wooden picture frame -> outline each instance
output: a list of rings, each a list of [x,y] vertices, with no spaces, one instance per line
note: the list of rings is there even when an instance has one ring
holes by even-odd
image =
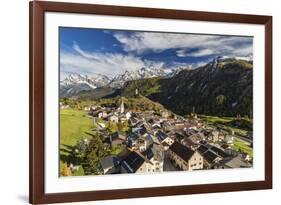
[[[102,200],[128,198],[143,197],[165,196],[174,195],[238,191],[247,190],[268,189],[272,189],[272,17],[268,16],[222,13],[191,11],[127,7],[84,4],[34,1],[29,4],[30,14],[30,34],[29,38],[30,46],[30,75],[30,98],[29,113],[30,117],[29,122],[30,124],[29,161],[29,199],[32,204],[67,202],[95,200]],[[45,138],[44,133],[45,129],[44,120],[45,85],[44,72],[44,16],[46,12],[62,12],[80,14],[95,14],[117,16],[152,18],[187,20],[214,22],[241,23],[265,25],[265,72],[265,141],[264,147],[265,151],[265,181],[238,182],[228,183],[208,184],[142,188],[113,190],[60,193],[46,194],[44,188],[44,166],[44,155],[45,149],[44,142]]]

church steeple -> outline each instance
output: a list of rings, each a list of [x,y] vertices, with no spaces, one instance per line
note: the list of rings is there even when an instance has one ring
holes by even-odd
[[[124,105],[123,98],[121,98],[120,112],[120,113],[124,113]]]

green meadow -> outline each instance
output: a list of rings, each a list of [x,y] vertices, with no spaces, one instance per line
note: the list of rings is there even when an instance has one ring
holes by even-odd
[[[61,110],[60,111],[60,145],[67,145],[72,146],[76,144],[77,140],[84,138],[88,135],[84,133],[89,131],[94,128],[94,124],[93,119],[89,117],[85,111],[82,111],[74,109],[63,109]]]
[[[233,148],[236,150],[240,150],[246,153],[252,158],[253,158],[253,149],[248,145],[250,144],[236,137],[234,139],[234,143]]]
[[[93,119],[89,117],[85,111],[70,108],[68,109],[61,109],[60,112],[60,172],[62,171],[63,167],[63,163],[66,163],[71,157],[71,153],[73,153],[73,148],[79,139],[80,139],[88,137],[90,136],[85,133],[87,132],[91,132],[95,125],[94,124]],[[76,173],[79,175],[83,175],[83,173],[79,174],[80,173]]]

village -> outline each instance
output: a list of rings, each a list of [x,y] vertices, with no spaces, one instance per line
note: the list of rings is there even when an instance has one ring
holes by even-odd
[[[99,174],[139,173],[153,173],[171,171],[187,171],[213,169],[242,168],[247,168],[252,167],[252,159],[247,153],[233,148],[234,139],[235,137],[234,133],[227,132],[210,125],[199,118],[195,112],[190,114],[190,118],[186,118],[174,114],[167,110],[162,110],[159,115],[154,110],[140,111],[126,110],[123,99],[118,107],[105,107],[92,105],[83,109],[93,118],[96,125],[95,131],[106,137],[103,141],[105,147],[120,146],[123,148],[118,153],[104,157],[100,161],[102,169]],[[126,131],[117,131],[113,133],[109,133],[106,128],[106,124],[115,124],[119,123],[127,125]],[[90,142],[86,139],[81,141],[86,144]]]

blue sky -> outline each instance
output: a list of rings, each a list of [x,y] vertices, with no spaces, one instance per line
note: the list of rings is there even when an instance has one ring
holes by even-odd
[[[77,73],[90,75],[99,74],[103,74],[112,77],[125,71],[137,70],[143,67],[150,67],[168,69],[176,69],[181,67],[188,68],[196,68],[207,63],[217,56],[225,56],[251,59],[253,54],[253,37],[247,37],[210,35],[174,33],[132,31],[110,30],[87,28],[73,28],[61,27],[59,31],[60,39],[60,67],[62,75],[66,73]]]

